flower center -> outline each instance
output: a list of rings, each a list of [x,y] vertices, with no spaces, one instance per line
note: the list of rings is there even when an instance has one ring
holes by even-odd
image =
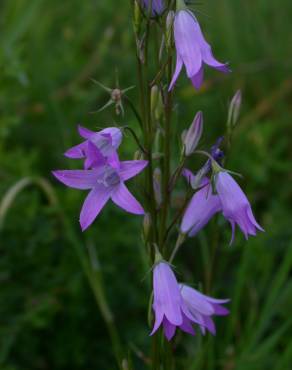
[[[102,184],[106,187],[111,187],[119,184],[120,182],[120,177],[117,171],[114,169],[108,166],[106,166],[104,174],[102,178],[98,180],[98,183]]]

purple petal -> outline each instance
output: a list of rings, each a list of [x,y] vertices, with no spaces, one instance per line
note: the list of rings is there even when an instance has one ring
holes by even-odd
[[[155,312],[155,321],[154,326],[151,333],[150,332],[150,336],[154,334],[159,328],[163,320],[164,315],[162,310],[160,306],[155,307],[155,305],[153,305],[153,308]]]
[[[184,168],[182,172],[182,175],[186,178],[187,182],[191,185],[192,182],[194,181],[196,177],[193,173],[193,172],[186,168]]]
[[[247,210],[247,217],[248,217],[250,222],[254,225],[254,227],[263,232],[265,231],[257,222],[253,214],[251,207],[248,207]]]
[[[120,168],[121,161],[120,163],[119,158],[119,157],[116,151],[113,151],[111,155],[108,158],[108,163],[109,165],[117,170],[121,169]]]
[[[192,83],[195,88],[195,89],[199,90],[200,89],[203,82],[204,76],[204,67],[202,66],[198,72],[194,75],[191,78]]]
[[[174,334],[175,336],[176,326],[172,324],[164,317],[163,322],[164,335],[165,335],[168,341],[169,341],[173,338]]]
[[[210,45],[204,40],[201,44],[201,50],[202,56],[204,63],[205,63],[211,67],[216,69],[221,72],[225,73],[229,73],[230,71],[230,69],[227,63],[222,63],[216,60],[213,55],[212,52]]]
[[[80,159],[85,157],[85,153],[87,146],[87,142],[84,142],[82,143],[72,147],[65,152],[64,154],[67,158],[76,159]]]
[[[91,190],[91,191],[86,198],[83,204],[82,209],[80,215],[80,224],[83,231],[89,227],[98,215],[110,197],[112,189],[102,186],[98,186]]]
[[[197,22],[196,20],[190,12],[182,10],[177,13],[175,17],[174,24],[174,36],[177,53],[179,54],[185,65],[188,77],[190,78],[197,74],[201,68],[202,64],[202,60],[200,48],[196,38],[195,26]]]
[[[145,213],[141,205],[133,196],[129,191],[123,182],[121,182],[113,191],[111,197],[112,201],[118,206],[130,213],[141,215]]]
[[[218,304],[214,304],[213,307],[215,311],[215,315],[221,316],[225,316],[229,314],[231,312],[228,309]]]
[[[184,214],[180,230],[184,233],[190,232],[189,236],[194,236],[208,223],[211,218],[215,214],[221,210],[221,203],[219,198],[217,195],[213,195],[210,186],[206,186],[201,189],[195,193],[190,202]]]
[[[110,127],[105,129],[104,128],[101,132],[100,130],[100,134],[103,134],[110,135],[112,142],[112,146],[116,149],[120,146],[122,139],[122,133],[120,129],[115,127]]]
[[[78,125],[78,129],[79,135],[85,139],[89,139],[95,132],[88,129],[80,125]]]
[[[84,164],[85,169],[87,169],[91,167],[97,167],[105,164],[106,163],[106,159],[94,144],[90,141],[88,141],[87,144],[87,156],[85,161]]]
[[[201,298],[205,299],[211,303],[218,304],[222,304],[229,303],[230,301],[230,299],[219,299],[208,296],[199,291],[184,284],[180,284],[180,288],[181,290],[184,288],[187,294],[189,290],[190,290],[195,292],[196,296],[200,296]]]
[[[135,176],[139,173],[147,166],[148,162],[149,161],[143,160],[134,160],[132,161],[126,161],[120,162],[120,168],[119,173],[122,180],[125,181]]]
[[[150,5],[152,6],[151,13],[152,16],[161,14],[163,11],[165,7],[164,8],[164,4],[163,0],[141,0],[141,1],[147,12],[150,10]]]
[[[177,281],[174,274],[169,265],[165,262],[160,262],[159,264],[155,265],[153,273],[153,280],[154,302],[155,307],[161,306],[160,308],[170,323],[177,326],[182,324],[183,320],[181,310],[182,299]]]
[[[96,184],[97,177],[97,173],[95,171],[89,170],[57,170],[52,172],[52,173],[59,181],[68,186],[77,189],[85,190],[93,188]]]
[[[195,335],[195,332],[192,326],[191,320],[189,319],[183,314],[183,322],[179,327],[180,329],[189,334],[194,335]]]
[[[106,157],[110,156],[113,153],[114,149],[112,145],[112,139],[110,135],[108,134],[102,134],[99,132],[97,132],[92,135],[88,141],[89,141],[94,144],[101,153]]]
[[[214,314],[215,311],[211,303],[208,302],[207,297],[199,293],[199,292],[189,286],[183,285],[181,287],[181,293],[183,298],[191,312],[196,311],[202,314],[202,315],[206,315],[210,316],[210,315]]]
[[[180,73],[183,66],[183,62],[181,58],[177,52],[176,68],[170,84],[168,91],[171,91],[173,88]]]
[[[218,172],[216,180],[216,189],[222,205],[223,214],[226,219],[230,221],[232,228],[232,235],[233,233],[231,243],[233,240],[235,224],[236,222],[244,234],[247,239],[249,235],[256,235],[257,229],[262,231],[263,230],[260,226],[256,221],[252,213],[251,207],[249,202],[247,198],[244,193],[234,179],[226,172]]]
[[[214,322],[211,317],[205,316],[204,317],[204,322],[205,326],[211,334],[216,335],[216,328]]]
[[[204,315],[195,310],[190,310],[191,314],[191,316],[190,321],[199,325],[200,329],[202,334],[205,335],[206,331],[206,325],[204,319]]]

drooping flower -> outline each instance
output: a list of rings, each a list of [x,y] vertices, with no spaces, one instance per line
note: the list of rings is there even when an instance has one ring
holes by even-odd
[[[164,334],[168,340],[171,340],[175,333],[177,327],[186,332],[194,335],[194,331],[192,327],[192,321],[197,322],[190,313],[182,297],[178,283],[172,270],[168,263],[164,261],[160,261],[155,265],[153,273],[153,292],[154,296],[153,305],[153,309],[155,313],[155,321],[151,336],[155,333],[161,325],[163,326]]]
[[[88,170],[61,170],[53,171],[53,175],[62,183],[72,188],[90,191],[84,202],[80,215],[80,224],[83,231],[89,227],[110,198],[116,205],[130,213],[143,215],[144,211],[141,205],[128,190],[124,182],[140,173],[147,165],[148,162],[144,160],[134,160],[132,161],[126,161],[118,162],[118,165],[112,166],[108,164]]]
[[[217,195],[212,194],[212,191],[209,179],[205,177],[201,182],[201,189],[196,192],[191,199],[183,216],[182,221],[180,228],[182,233],[188,233],[192,237],[196,235],[209,221],[216,213],[222,210],[220,199]],[[195,176],[189,171],[185,171],[186,176],[191,183]]]
[[[210,45],[205,40],[198,22],[195,16],[184,5],[181,10],[177,10],[174,21],[174,36],[177,56],[176,61],[176,68],[171,82],[169,88],[170,91],[176,82],[176,81],[184,64],[185,66],[187,75],[196,89],[200,88],[202,84],[204,75],[204,64],[205,64],[219,71],[226,73],[230,71],[227,64],[219,62],[214,58]]]
[[[152,15],[158,15],[162,14],[165,8],[163,0],[141,0],[141,2],[143,6],[146,11],[149,11],[151,5],[152,5],[151,14]]]
[[[115,127],[110,127],[100,131],[96,132],[90,130],[79,125],[78,127],[78,131],[81,137],[85,139],[82,143],[75,146],[67,150],[64,155],[69,158],[74,159],[85,159],[84,164],[84,168],[87,169],[101,165],[109,164],[115,166],[118,164],[118,159],[116,151],[121,143],[122,138],[122,134],[121,130]]]
[[[233,242],[235,231],[235,225],[237,224],[243,233],[246,239],[251,235],[256,236],[257,230],[264,231],[264,230],[257,222],[253,214],[250,203],[240,187],[228,172],[224,171],[220,171],[220,172],[216,174],[216,178],[215,183],[217,192],[221,202],[223,214],[226,219],[230,222],[232,229],[232,236],[231,243]]]
[[[180,288],[181,294],[186,305],[189,311],[193,317],[197,322],[200,328],[203,335],[206,333],[206,329],[214,335],[216,334],[216,330],[215,325],[212,319],[212,316],[224,316],[229,314],[229,310],[221,305],[227,303],[231,300],[227,299],[216,299],[203,294],[200,292],[184,284],[180,284]]]

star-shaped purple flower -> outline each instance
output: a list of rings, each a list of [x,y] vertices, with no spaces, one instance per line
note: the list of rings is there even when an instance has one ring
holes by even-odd
[[[226,73],[230,71],[227,64],[219,62],[214,58],[210,45],[205,40],[198,22],[194,14],[187,10],[180,10],[175,14],[174,25],[174,35],[177,57],[176,64],[176,68],[171,82],[169,88],[170,91],[176,82],[176,81],[184,64],[185,66],[187,75],[196,89],[200,88],[202,84],[204,75],[204,63],[219,71]]]
[[[90,191],[84,202],[80,215],[80,224],[83,231],[89,227],[110,198],[116,205],[130,213],[139,215],[143,215],[144,211],[141,205],[128,190],[124,182],[138,174],[147,166],[148,162],[144,160],[135,160],[131,161],[124,161],[120,162],[115,167],[108,164],[87,170],[59,170],[53,171],[53,175],[61,182],[66,185],[73,188],[83,190],[90,190]]]

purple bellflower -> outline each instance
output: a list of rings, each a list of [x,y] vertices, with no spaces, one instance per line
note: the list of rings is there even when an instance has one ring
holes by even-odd
[[[191,319],[196,323],[183,300],[177,280],[171,268],[168,263],[164,261],[160,261],[155,265],[153,273],[153,292],[154,294],[153,309],[155,313],[155,321],[151,336],[158,330],[161,325],[163,326],[164,334],[168,340],[171,340],[175,333],[177,327],[186,332],[194,335]]]
[[[226,219],[230,222],[232,229],[232,233],[231,244],[234,240],[235,228],[236,223],[243,233],[247,240],[249,235],[256,236],[257,230],[264,231],[264,230],[257,222],[253,214],[250,203],[240,187],[228,172],[224,171],[220,171],[216,176],[215,184],[217,192],[221,202],[223,214]]]
[[[80,215],[80,224],[83,231],[89,227],[110,198],[116,205],[130,213],[134,214],[143,215],[144,211],[140,204],[129,191],[124,183],[127,180],[133,177],[142,171],[146,167],[148,162],[144,160],[134,160],[132,161],[125,161],[119,162],[114,165],[107,164],[99,167],[88,170],[61,170],[53,171],[53,175],[62,183],[72,188],[83,190],[90,190],[90,191],[84,202]]]
[[[209,179],[205,176],[201,182],[201,189],[196,192],[191,199],[183,216],[182,221],[180,228],[182,233],[188,233],[190,237],[195,236],[209,221],[216,213],[222,210],[220,199],[217,195],[212,194],[212,190]],[[189,171],[185,171],[186,176],[190,183],[195,176]]]
[[[189,311],[193,317],[199,324],[199,326],[203,335],[206,333],[206,328],[211,334],[216,335],[216,330],[215,325],[211,317],[215,315],[221,316],[229,315],[229,310],[221,305],[227,303],[231,300],[227,299],[216,299],[203,294],[200,292],[184,284],[180,284],[180,288],[181,294],[186,305]]]
[[[100,166],[109,163],[110,165],[117,166],[119,161],[117,155],[116,151],[121,143],[122,138],[122,134],[120,129],[114,127],[110,127],[100,131],[96,132],[90,130],[79,125],[78,129],[80,136],[86,140],[81,143],[75,146],[66,151],[64,155],[69,158],[74,159],[85,159],[84,164],[84,168],[87,169]]]
[[[177,55],[176,64],[176,68],[171,82],[169,88],[170,91],[175,84],[184,64],[185,66],[187,75],[196,89],[200,88],[202,84],[204,75],[204,63],[219,71],[226,73],[230,71],[227,64],[218,62],[214,57],[210,46],[205,40],[198,22],[192,11],[191,13],[184,5],[185,9],[177,11],[174,21],[174,37]]]
[[[153,16],[162,14],[165,8],[163,0],[141,0],[141,2],[146,11],[149,11],[149,9],[152,3],[151,15]]]

